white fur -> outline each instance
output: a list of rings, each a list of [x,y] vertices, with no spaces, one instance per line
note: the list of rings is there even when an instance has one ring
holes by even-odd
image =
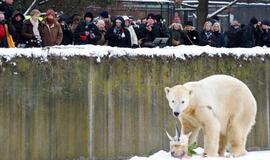
[[[190,143],[192,143],[196,140],[199,130],[202,129],[204,136],[204,142],[205,151],[208,156],[213,156],[224,155],[226,147],[230,147],[231,152],[235,156],[243,156],[246,152],[245,148],[247,136],[255,122],[255,120],[257,109],[256,100],[247,86],[239,80],[230,76],[224,75],[214,75],[198,81],[192,82],[188,82],[183,85],[178,85],[171,88],[167,87],[165,88],[166,96],[169,102],[169,104],[173,112],[180,112],[180,116],[178,117],[182,125],[181,131],[183,135],[191,131]]]

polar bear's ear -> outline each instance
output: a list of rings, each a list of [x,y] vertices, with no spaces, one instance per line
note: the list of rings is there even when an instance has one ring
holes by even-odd
[[[169,94],[170,90],[170,88],[169,87],[165,87],[165,89],[164,89],[167,96]]]

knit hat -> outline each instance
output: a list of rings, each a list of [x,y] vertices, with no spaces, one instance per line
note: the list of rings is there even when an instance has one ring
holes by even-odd
[[[250,20],[250,23],[253,24],[257,24],[258,22],[258,20],[254,17],[253,16]]]
[[[188,21],[184,24],[187,26],[190,25],[188,26],[193,26],[193,22],[192,21]]]
[[[92,22],[93,20],[93,14],[90,12],[86,12],[84,16],[84,20],[86,17],[90,17]]]
[[[263,20],[261,24],[264,25],[270,26],[269,25],[269,21],[267,20]]]
[[[52,9],[48,9],[50,10],[47,10],[46,14],[47,16],[52,15],[54,18],[56,14],[54,10]]]
[[[104,11],[100,13],[100,16],[104,18],[108,18],[109,17],[109,13],[106,11]]]

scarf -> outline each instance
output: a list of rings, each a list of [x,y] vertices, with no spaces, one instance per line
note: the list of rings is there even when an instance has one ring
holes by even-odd
[[[33,33],[35,37],[39,40],[41,39],[41,37],[38,29],[39,23],[38,19],[37,21],[32,20],[32,18],[30,18],[30,21],[33,26]]]

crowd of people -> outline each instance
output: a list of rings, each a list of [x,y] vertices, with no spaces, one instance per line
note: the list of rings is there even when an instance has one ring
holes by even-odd
[[[130,16],[117,16],[111,17],[108,12],[104,11],[96,18],[91,12],[86,12],[83,17],[76,14],[68,18],[60,16],[52,9],[47,10],[46,14],[42,14],[39,10],[35,9],[32,10],[29,17],[25,17],[22,13],[13,10],[12,4],[14,0],[6,0],[0,3],[0,47],[10,48],[17,47],[23,48],[28,47],[39,47],[59,45],[71,45],[69,44],[80,45],[90,44],[97,45],[106,45],[114,47],[128,47],[132,48],[145,47],[156,47],[155,38],[168,38],[167,46],[190,45],[199,45],[203,46],[208,45],[215,47],[239,47],[270,46],[269,20],[258,21],[254,16],[250,21],[248,25],[241,24],[235,20],[231,23],[230,28],[224,32],[221,26],[218,18],[213,18],[206,21],[204,25],[203,30],[199,31],[194,27],[192,21],[185,22],[183,27],[180,16],[175,16],[172,23],[168,28],[163,21],[161,15],[148,14],[147,17],[136,20]]]

